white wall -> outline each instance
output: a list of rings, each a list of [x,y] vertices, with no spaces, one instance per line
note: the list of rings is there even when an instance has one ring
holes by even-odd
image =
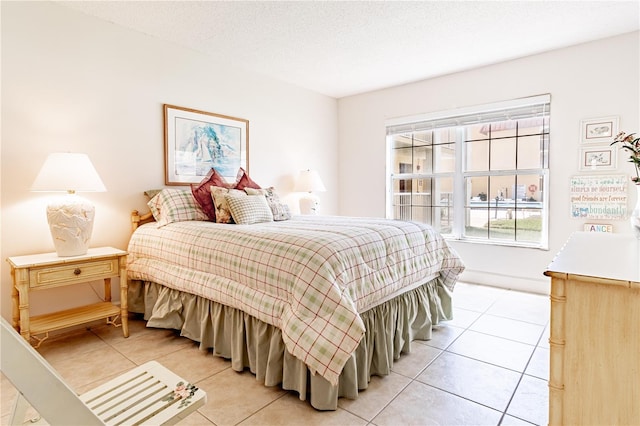
[[[337,213],[337,100],[235,68],[232,58],[213,58],[93,18],[51,2],[2,2],[2,134],[1,180],[2,214],[1,252],[2,264],[1,312],[3,317],[11,318],[10,275],[6,257],[54,250],[45,217],[46,194],[30,193],[29,188],[49,152],[70,151],[88,153],[109,192],[83,195],[97,206],[92,246],[110,245],[126,250],[130,226],[129,217],[132,209],[146,210],[144,190],[164,186],[163,103],[171,104],[249,119],[249,174],[262,186],[274,185],[284,197],[294,201],[293,180],[299,171],[308,168],[318,169],[328,190],[321,195],[323,212],[331,214]],[[32,293],[32,315],[95,301],[98,296],[87,286],[76,286]],[[92,287],[101,295],[101,283],[92,283]]]
[[[362,216],[385,216],[385,119],[445,110],[547,93],[551,94],[550,201],[550,250],[502,247],[460,242],[451,242],[468,267],[462,279],[486,284],[543,293],[548,293],[549,283],[543,272],[572,231],[581,231],[585,221],[570,218],[569,177],[578,173],[579,125],[581,119],[616,115],[620,116],[620,128],[628,132],[640,132],[639,107],[640,91],[639,44],[640,32],[628,34],[442,77],[340,99],[338,103],[339,149],[340,214]],[[618,172],[630,174],[634,171],[621,151],[618,158]],[[631,232],[627,221],[589,221],[613,224],[615,232]],[[636,194],[630,186],[629,208],[634,207]]]

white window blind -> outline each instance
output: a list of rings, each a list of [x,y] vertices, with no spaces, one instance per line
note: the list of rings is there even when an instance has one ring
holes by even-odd
[[[386,127],[388,135],[431,130],[441,128],[455,127],[483,123],[495,123],[500,122],[513,123],[517,120],[529,119],[539,117],[549,116],[550,94],[517,99],[509,101],[445,111],[387,120]]]

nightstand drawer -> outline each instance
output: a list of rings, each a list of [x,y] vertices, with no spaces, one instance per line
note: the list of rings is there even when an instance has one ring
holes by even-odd
[[[29,272],[29,288],[38,288],[55,287],[61,285],[73,284],[74,282],[81,283],[93,280],[102,279],[119,275],[119,270],[118,259],[108,259],[104,260],[86,261],[76,263],[72,263],[49,267],[37,268],[31,268]]]

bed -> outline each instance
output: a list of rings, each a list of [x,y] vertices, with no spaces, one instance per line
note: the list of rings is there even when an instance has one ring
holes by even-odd
[[[143,314],[149,327],[170,328],[199,343],[201,349],[212,350],[214,355],[229,359],[235,371],[248,369],[266,386],[277,386],[298,392],[300,399],[308,399],[317,410],[336,410],[339,397],[354,398],[367,387],[372,375],[387,375],[402,352],[410,352],[412,340],[430,340],[432,326],[452,318],[452,294],[457,278],[464,268],[462,261],[441,236],[427,225],[386,219],[330,216],[292,216],[285,220],[230,223],[215,223],[189,211],[199,206],[179,206],[175,220],[166,221],[167,207],[160,214],[158,204],[150,203],[152,212],[141,216],[136,210],[132,215],[132,233],[128,248],[129,310]],[[258,201],[252,196],[243,197],[245,203]],[[175,196],[181,190],[162,190]],[[188,194],[183,192],[184,203],[190,203]],[[236,201],[227,193],[226,200]]]

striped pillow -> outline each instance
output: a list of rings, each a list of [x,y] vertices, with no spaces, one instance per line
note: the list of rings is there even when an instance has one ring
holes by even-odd
[[[191,191],[182,189],[163,189],[149,201],[148,205],[159,227],[175,222],[197,220],[205,221],[209,219],[200,206],[195,200]]]
[[[237,196],[226,194],[225,198],[228,204],[234,221],[238,224],[250,224],[268,222],[273,222],[273,215],[265,197],[261,195],[249,196]]]

